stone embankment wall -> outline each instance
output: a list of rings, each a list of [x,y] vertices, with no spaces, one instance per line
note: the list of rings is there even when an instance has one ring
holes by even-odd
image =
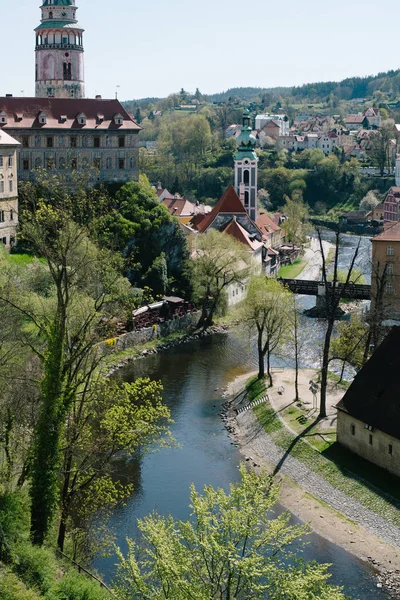
[[[163,338],[174,333],[192,328],[197,324],[200,318],[200,311],[196,311],[170,320],[160,324],[138,330],[136,330],[108,340],[99,344],[99,348],[105,351],[115,350],[116,351],[121,351],[131,347],[145,343],[158,338]]]

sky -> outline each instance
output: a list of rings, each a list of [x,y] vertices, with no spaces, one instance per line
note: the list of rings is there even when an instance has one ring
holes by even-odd
[[[317,81],[338,80],[351,76],[368,75],[400,67],[397,24],[400,16],[400,1],[388,0],[382,5],[371,0],[287,0],[281,4],[270,0],[250,4],[236,0],[203,0],[197,3],[180,0],[158,0],[135,2],[131,0],[77,0],[78,22],[84,29],[86,95],[91,98],[100,93],[104,98],[114,97],[117,89],[120,100],[166,96],[183,88],[192,92],[198,87],[202,93],[217,93],[233,87],[263,87],[290,86]],[[34,96],[34,29],[40,22],[39,0],[19,0],[14,11],[11,4],[0,30],[0,96],[7,94]]]

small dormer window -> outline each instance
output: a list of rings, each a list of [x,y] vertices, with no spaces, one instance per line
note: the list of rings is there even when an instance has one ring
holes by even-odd
[[[123,119],[122,115],[118,114],[117,113],[114,117],[114,121],[116,125],[122,125],[123,123]]]
[[[47,123],[47,118],[46,113],[42,112],[40,113],[39,114],[39,123],[42,124],[42,125]]]
[[[104,115],[99,113],[98,115],[97,113],[97,121],[98,123],[102,123],[104,120]]]
[[[7,114],[3,111],[1,112],[0,113],[0,124],[7,124]]]
[[[65,123],[67,120],[67,116],[65,115],[61,115],[60,118],[60,123]]]
[[[82,125],[86,125],[86,121],[87,119],[86,115],[84,113],[80,113],[77,118],[79,124]]]

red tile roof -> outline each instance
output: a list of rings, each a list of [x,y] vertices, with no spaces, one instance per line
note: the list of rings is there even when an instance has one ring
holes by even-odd
[[[264,212],[260,212],[260,213],[256,221],[256,224],[261,231],[263,235],[269,235],[281,230],[281,228],[270,218],[268,214]]]
[[[195,214],[195,205],[188,201],[183,198],[164,198],[162,202],[167,208],[171,215],[176,216],[189,216]]]
[[[214,207],[212,211],[199,223],[197,221],[197,229],[202,233],[210,226],[218,214],[222,213],[235,214],[248,214],[235,190],[231,184],[226,190],[221,198]]]
[[[1,126],[5,129],[25,129],[29,128],[40,130],[58,129],[63,130],[75,129],[86,130],[133,130],[138,132],[141,128],[126,111],[118,100],[87,99],[39,98],[0,97],[0,112],[4,111],[8,118],[8,123]],[[86,125],[78,124],[77,116],[82,113],[86,116]],[[42,111],[46,116],[46,124],[39,123],[38,116]],[[123,122],[120,126],[114,122],[114,117],[119,114],[123,118]]]
[[[365,117],[364,115],[348,115],[344,120],[345,123],[355,123],[360,124],[364,121]]]
[[[237,221],[235,215],[229,222],[223,231],[225,233],[233,237],[238,241],[250,247],[253,251],[258,249],[264,244],[251,236],[249,234]]]
[[[400,221],[398,221],[384,231],[373,238],[373,242],[378,241],[396,241],[400,242]]]

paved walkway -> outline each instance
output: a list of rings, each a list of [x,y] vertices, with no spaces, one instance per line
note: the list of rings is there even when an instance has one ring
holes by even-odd
[[[307,264],[301,273],[295,279],[315,280],[319,280],[322,267],[322,259],[319,240],[312,236],[310,248],[307,248],[303,257]],[[330,249],[336,247],[327,241],[323,241],[322,244],[325,257],[327,258]]]
[[[300,485],[302,489],[324,502],[348,518],[359,524],[384,541],[400,549],[400,528],[395,526],[364,506],[359,502],[334,487],[293,456],[287,455],[281,465],[280,471]],[[245,450],[247,455],[257,456],[273,467],[279,464],[285,456],[285,452],[275,444],[270,436],[263,430],[253,412],[250,410],[237,416],[237,420],[240,430],[241,445],[246,446]]]

